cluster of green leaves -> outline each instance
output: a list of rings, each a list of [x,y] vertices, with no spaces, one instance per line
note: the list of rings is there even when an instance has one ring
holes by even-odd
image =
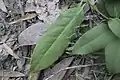
[[[120,49],[120,18],[119,20],[120,16],[120,1],[118,0],[112,1],[114,0],[98,0],[98,5],[97,3],[98,8],[101,12],[104,15],[108,17],[108,19],[106,19],[106,22],[102,23],[88,31],[80,37],[80,38],[76,43],[74,46],[73,50],[73,54],[78,54],[83,55],[94,52],[95,51],[97,51],[101,49],[105,49],[105,57],[106,65],[109,71],[109,72],[114,73],[120,73],[120,62],[119,64],[120,58],[120,51],[119,53]]]
[[[120,18],[119,3],[120,1],[116,1],[112,3],[110,0],[98,0],[99,3],[98,8],[105,16],[109,17],[109,19],[106,19],[106,22],[100,24],[83,34],[75,44],[72,51],[73,54],[83,55],[91,53],[101,49],[105,49],[105,54],[106,64],[109,71],[113,73],[120,73],[120,62],[119,64],[120,58],[119,59],[120,54],[119,50],[120,46],[120,21],[119,16]],[[65,49],[68,47],[70,40],[71,35],[75,32],[75,28],[80,24],[81,24],[84,19],[84,14],[83,9],[84,5],[80,5],[73,8],[71,8],[64,12],[62,12],[55,22],[51,25],[50,26],[48,30],[42,37],[38,42],[36,46],[32,55],[30,71],[30,74],[32,74],[32,76],[36,75],[36,73],[50,66],[63,54]],[[29,80],[35,80],[35,78],[31,79]],[[34,72],[35,74],[33,74]]]

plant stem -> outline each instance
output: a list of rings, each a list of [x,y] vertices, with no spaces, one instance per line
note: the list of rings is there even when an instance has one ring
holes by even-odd
[[[100,12],[96,6],[94,6],[94,9],[101,15],[106,19],[108,20],[109,18]]]

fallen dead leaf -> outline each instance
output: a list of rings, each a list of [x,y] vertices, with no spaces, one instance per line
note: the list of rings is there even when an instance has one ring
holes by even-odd
[[[62,79],[64,76],[66,72],[66,70],[64,71],[62,71],[54,76],[48,79],[49,76],[54,74],[56,72],[60,70],[61,69],[63,69],[69,66],[73,60],[75,58],[73,57],[69,57],[71,58],[66,58],[62,60],[62,61],[55,65],[55,67],[54,67],[50,70],[46,71],[45,74],[46,75],[43,80],[62,80]]]
[[[1,61],[5,60],[8,56],[8,53],[4,50],[2,45],[0,45],[0,61]]]
[[[63,79],[63,80],[67,80],[67,78],[76,70],[74,69],[70,69],[68,70],[67,70],[66,74]],[[81,60],[82,59],[77,59],[76,61],[75,59],[71,65],[72,66],[76,66],[80,64]]]
[[[35,13],[39,16],[37,16],[39,19],[44,21],[45,23],[50,24],[55,21],[57,17],[58,17],[60,12],[59,5],[59,0],[27,0],[27,2],[25,6],[27,6],[25,8],[25,12],[37,12]]]
[[[37,44],[35,43],[39,40],[37,39],[40,39],[42,35],[46,32],[47,29],[46,24],[42,23],[43,22],[40,22],[36,23],[32,25],[26,29],[19,35],[18,39],[20,46],[28,45],[32,45]],[[31,36],[32,36],[32,37],[31,38]]]
[[[16,71],[12,71],[4,70],[0,70],[0,77],[17,77],[26,76],[24,74]]]
[[[7,44],[3,43],[2,46],[3,46],[3,50],[4,48],[6,52],[14,57],[14,58],[19,59],[19,58],[13,51]]]
[[[52,74],[54,75],[51,75],[47,78],[44,80],[49,80],[50,79],[62,71],[68,70],[71,69],[83,68],[92,66],[105,65],[105,63],[96,63],[98,64],[94,64],[82,65],[76,66],[68,67],[61,69],[54,73]]]
[[[0,80],[9,80],[9,77],[0,77]]]
[[[0,0],[0,9],[5,12],[7,12],[7,10],[3,1],[4,0]]]

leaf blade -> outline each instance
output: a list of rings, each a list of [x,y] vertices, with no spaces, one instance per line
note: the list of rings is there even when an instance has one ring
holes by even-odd
[[[91,53],[98,50],[103,48],[109,43],[116,39],[117,38],[113,35],[115,34],[110,33],[112,32],[108,30],[110,29],[107,28],[107,24],[100,24],[102,25],[97,25],[99,26],[95,27],[84,34],[83,35],[80,39],[79,37],[79,39],[74,46],[73,50],[73,54],[79,54],[83,55],[86,54]],[[107,40],[105,39],[108,38]]]
[[[103,13],[104,15],[109,16],[109,15],[105,7],[105,2],[107,1],[101,0],[97,0],[97,4],[96,5],[99,11]]]
[[[51,25],[51,26],[42,38],[38,43],[35,48],[33,53],[31,63],[31,67],[30,71],[32,72],[36,72],[46,68],[48,67],[56,61],[63,53],[65,49],[68,45],[69,40],[68,36],[69,38],[74,32],[74,27],[78,25],[78,21],[80,24],[83,20],[84,15],[83,11],[83,7],[75,7],[77,8],[73,8],[61,14],[58,18],[55,23]]]
[[[109,20],[108,23],[109,27],[114,34],[118,37],[120,38],[120,30],[119,32],[120,28],[120,19],[116,18]]]
[[[111,17],[115,17],[119,18],[120,16],[120,9],[119,11],[120,7],[120,4],[119,6],[120,2],[120,1],[105,1],[105,6],[107,10],[107,11]]]
[[[120,62],[119,64],[120,60],[120,40],[119,39],[113,42],[107,46],[106,45],[105,52],[105,57],[106,65],[109,71],[109,72],[114,73],[120,73]]]

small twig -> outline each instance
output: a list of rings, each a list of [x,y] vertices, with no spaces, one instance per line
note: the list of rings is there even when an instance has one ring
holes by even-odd
[[[100,65],[104,65],[104,63],[99,63],[101,64],[94,64],[84,65],[74,66],[65,68],[60,70],[56,72],[52,75],[45,79],[46,80],[48,80],[54,76],[62,71],[70,69],[80,68],[87,67]]]
[[[95,80],[98,80],[96,75],[94,71],[93,73],[95,78]]]
[[[95,70],[91,70],[92,72],[100,74],[106,74],[103,72],[97,71]]]
[[[23,56],[24,59],[31,60],[31,58]]]
[[[108,80],[112,80],[112,79],[114,75],[111,75]]]
[[[24,15],[25,17],[25,15],[22,3],[21,4],[21,0],[18,0],[19,4],[19,6],[22,18]],[[21,24],[23,31],[26,27],[26,26],[25,22],[22,22],[21,20]]]
[[[106,19],[108,20],[109,18],[99,11],[96,5],[95,4],[90,6],[94,9],[92,10],[95,10],[102,16]],[[90,1],[88,0],[87,1],[90,5]]]

